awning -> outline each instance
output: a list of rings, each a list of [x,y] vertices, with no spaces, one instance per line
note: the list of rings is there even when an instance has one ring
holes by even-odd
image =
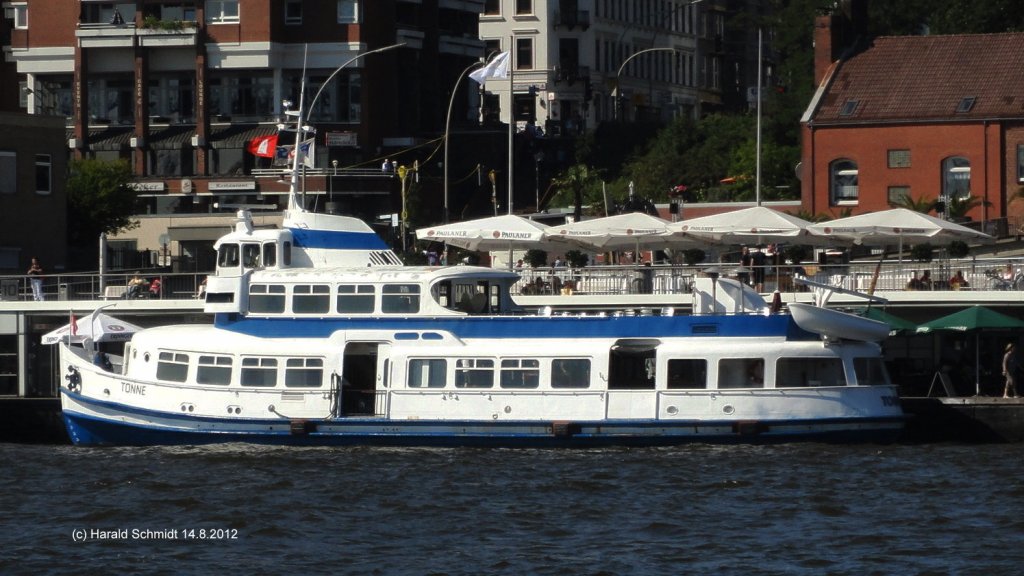
[[[231,226],[218,226],[168,227],[168,233],[170,240],[179,242],[186,241],[214,241],[227,234],[232,230]]]
[[[172,126],[157,130],[151,130],[148,144],[151,149],[160,150],[179,150],[191,144],[191,139],[195,132],[193,126]]]
[[[133,136],[133,127],[129,126],[120,126],[115,128],[106,127],[98,129],[93,128],[89,130],[88,139],[88,146],[91,151],[119,151],[129,146],[131,137]],[[74,137],[74,132],[69,130],[68,137],[69,139]]]
[[[235,125],[227,126],[219,130],[213,130],[209,137],[210,147],[217,149],[224,149],[239,148],[244,149],[252,139],[261,136],[265,136],[276,134],[278,130],[276,125],[253,125]]]

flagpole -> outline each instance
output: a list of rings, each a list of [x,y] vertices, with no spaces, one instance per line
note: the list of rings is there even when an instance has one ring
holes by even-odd
[[[515,47],[515,42],[514,35],[510,35],[510,50],[509,57],[510,63],[508,71],[509,81],[509,110],[508,155],[508,174],[507,178],[508,186],[508,214],[513,214],[513,166],[514,154],[513,141],[514,125],[515,121],[514,116],[515,112],[514,107],[514,71],[516,62],[513,58]]]

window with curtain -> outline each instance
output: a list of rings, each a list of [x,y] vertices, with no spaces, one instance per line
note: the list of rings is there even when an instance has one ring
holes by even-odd
[[[858,185],[859,173],[857,163],[847,159],[841,159],[833,162],[830,166],[830,200],[831,204],[837,204],[847,202],[857,202],[859,198],[859,183]]]

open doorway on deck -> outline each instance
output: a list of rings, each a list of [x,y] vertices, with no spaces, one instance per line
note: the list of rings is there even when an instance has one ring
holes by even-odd
[[[608,386],[609,390],[655,390],[655,380],[656,350],[661,341],[654,339],[623,339],[616,342],[611,348]]]
[[[374,342],[348,342],[345,348],[343,362],[341,398],[341,416],[364,415],[373,415],[379,413],[376,409],[376,390],[379,344]]]

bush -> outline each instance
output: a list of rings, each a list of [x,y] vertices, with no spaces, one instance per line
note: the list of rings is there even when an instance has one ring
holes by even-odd
[[[911,250],[911,256],[913,260],[923,262],[931,262],[933,259],[933,246],[929,243],[915,244]]]
[[[589,256],[580,250],[568,250],[565,254],[566,261],[571,268],[581,268],[586,266],[589,261]]]
[[[544,250],[532,249],[526,252],[524,259],[526,263],[532,267],[543,267],[547,266],[547,254]]]
[[[706,257],[704,250],[696,248],[684,250],[682,254],[684,262],[689,266],[693,266],[701,263],[705,261]]]
[[[950,258],[964,258],[969,254],[970,250],[969,246],[965,242],[957,240],[950,243],[947,249]]]

